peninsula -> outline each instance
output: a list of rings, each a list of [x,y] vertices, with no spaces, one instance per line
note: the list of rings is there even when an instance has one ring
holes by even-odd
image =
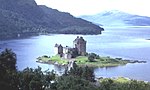
[[[81,66],[99,67],[110,67],[122,65],[126,65],[128,63],[146,63],[146,61],[130,60],[124,60],[121,58],[112,58],[108,56],[106,57],[102,57],[94,53],[87,53],[86,50],[86,42],[88,42],[84,40],[83,37],[81,37],[77,36],[77,37],[73,42],[73,47],[66,46],[64,47],[60,44],[55,44],[54,49],[55,56],[52,56],[52,57],[44,55],[44,56],[36,58],[39,60],[37,62],[49,64],[64,65],[69,65],[69,63],[74,62],[78,65]]]

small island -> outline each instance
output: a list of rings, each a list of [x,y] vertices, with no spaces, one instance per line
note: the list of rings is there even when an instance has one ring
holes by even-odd
[[[130,60],[124,60],[121,58],[112,58],[108,56],[106,57],[102,57],[94,53],[87,53],[86,50],[86,41],[82,38],[84,37],[81,37],[77,36],[77,37],[73,42],[73,48],[68,46],[64,47],[60,44],[55,44],[54,49],[55,56],[50,57],[50,56],[45,55],[41,57],[36,58],[39,60],[37,62],[49,64],[53,64],[58,65],[66,66],[70,65],[71,67],[71,64],[75,62],[77,65],[81,66],[98,67],[112,67],[116,66],[125,65],[128,63],[146,63],[146,61]]]

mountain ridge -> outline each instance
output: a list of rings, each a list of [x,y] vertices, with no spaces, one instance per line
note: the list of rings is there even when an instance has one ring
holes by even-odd
[[[150,26],[150,22],[148,21],[150,21],[150,17],[144,16],[135,15],[131,14],[116,10],[112,10],[110,11],[104,11],[100,13],[93,15],[86,15],[80,16],[80,18],[90,21],[94,23],[103,24],[101,25],[108,26]]]

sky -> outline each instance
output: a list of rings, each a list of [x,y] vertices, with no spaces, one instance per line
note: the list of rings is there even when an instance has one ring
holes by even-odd
[[[86,15],[93,15],[101,12],[104,11],[117,10],[125,12],[132,14],[140,15],[145,16],[150,16],[150,8],[149,10],[150,6],[150,0],[35,0],[38,5],[45,5],[54,9],[58,9],[60,11],[64,12],[68,12],[73,15],[75,16]]]

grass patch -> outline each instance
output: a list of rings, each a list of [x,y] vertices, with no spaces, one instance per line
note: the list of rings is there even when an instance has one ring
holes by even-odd
[[[114,83],[118,83],[125,84],[123,83],[128,83],[132,80],[122,77],[118,77],[116,78],[101,78],[100,77],[99,82],[110,82],[110,81]]]
[[[95,59],[95,60],[91,62],[89,61],[87,56],[80,56],[76,58],[76,63],[81,66],[84,65],[85,65],[93,67],[111,67],[115,66],[124,65],[128,63],[128,61],[120,60],[121,59],[116,59],[108,57],[100,57],[99,59]]]
[[[38,61],[47,62],[50,60],[50,57],[44,55],[44,56],[36,58],[38,59]]]
[[[61,65],[65,65],[68,64],[68,60],[67,59],[63,59],[58,55],[56,55],[51,57],[45,56],[39,57],[37,58],[39,62],[42,62],[49,63],[49,62]]]
[[[86,64],[84,63],[88,62],[88,57],[84,56],[79,56],[75,58],[77,64]]]
[[[55,61],[60,61],[61,59],[62,58],[58,55],[54,55],[56,56],[52,56],[50,59],[50,60]]]
[[[130,80],[126,78],[122,77],[119,77],[115,79],[113,80],[120,83],[128,83]]]

